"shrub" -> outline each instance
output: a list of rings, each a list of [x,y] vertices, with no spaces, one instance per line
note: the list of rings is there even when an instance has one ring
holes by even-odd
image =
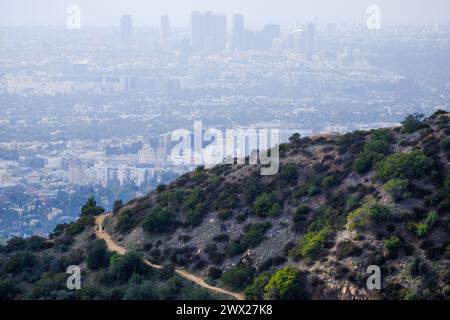
[[[323,178],[321,182],[321,186],[325,188],[331,187],[335,182],[335,180],[334,176],[327,176]]]
[[[132,284],[127,287],[125,294],[123,298],[125,300],[156,300],[160,299],[160,297],[158,293],[155,289],[154,283],[150,281],[146,281],[140,284]]]
[[[156,208],[151,211],[145,218],[143,224],[143,229],[150,233],[162,233],[167,232],[172,229],[175,223],[175,214],[170,211],[166,209]]]
[[[283,165],[280,170],[280,178],[285,181],[289,183],[292,183],[297,181],[298,175],[298,171],[296,165],[292,163],[288,163],[288,164]]]
[[[105,212],[105,209],[103,207],[97,206],[96,200],[95,200],[94,196],[90,196],[86,203],[86,204],[83,205],[81,209],[81,215],[79,216],[95,216],[100,215]]]
[[[242,290],[250,284],[254,276],[255,272],[255,268],[250,266],[242,265],[226,270],[223,274],[221,279],[224,284],[234,289]]]
[[[408,225],[408,229],[415,232],[418,237],[425,237],[428,233],[430,229],[434,226],[439,218],[439,217],[437,213],[433,211],[428,213],[426,219],[422,222],[418,223],[410,222]]]
[[[263,300],[264,298],[265,292],[265,288],[271,278],[271,274],[268,272],[264,272],[255,277],[250,285],[246,287],[245,292],[245,296],[247,300]]]
[[[212,279],[218,279],[222,277],[223,273],[223,271],[219,268],[215,266],[211,266],[207,269],[206,276]]]
[[[281,207],[277,200],[273,194],[265,193],[263,193],[256,198],[254,203],[253,206],[253,211],[256,215],[261,216],[273,216],[279,214],[281,210]]]
[[[116,255],[112,255],[110,263],[110,269],[115,279],[121,282],[128,281],[130,277],[134,274],[144,275],[149,272],[149,267],[143,262],[141,258],[137,253],[133,252],[128,252],[122,256]]]
[[[372,132],[372,139],[375,140],[385,141],[385,142],[389,143],[393,141],[393,134],[391,130],[392,129],[379,129]]]
[[[276,272],[270,279],[268,283],[265,287],[265,292],[266,298],[271,299],[291,300],[295,300],[304,298],[304,293],[301,281],[300,271],[294,267],[288,266]]]
[[[409,197],[408,188],[409,181],[406,179],[401,179],[395,178],[390,180],[382,186],[382,190],[388,193],[392,197],[394,201],[398,201],[406,198]]]
[[[124,205],[122,200],[118,200],[114,202],[113,207],[113,212],[116,213],[120,210],[123,206]]]
[[[349,133],[348,133],[340,137],[336,142],[338,149],[339,153],[343,154],[347,152],[353,153],[353,154],[357,153],[361,150],[366,133],[362,131],[357,131]]]
[[[402,131],[406,133],[413,133],[424,128],[429,127],[423,122],[424,116],[424,115],[416,113],[407,116],[403,122],[402,123],[402,127],[403,125]]]
[[[317,257],[321,253],[324,248],[325,243],[328,237],[332,230],[329,226],[327,226],[321,230],[317,231],[311,231],[307,233],[300,239],[298,247],[298,253],[300,256],[309,258],[313,259]]]
[[[84,231],[87,227],[93,227],[95,224],[95,220],[94,216],[89,215],[79,216],[78,220],[69,224],[66,230],[67,235],[71,236],[75,236],[79,234]]]
[[[200,225],[203,219],[204,213],[205,213],[203,203],[199,202],[194,209],[190,209],[183,214],[185,215],[186,223],[187,223],[192,226],[196,226]]]
[[[356,209],[360,206],[361,202],[361,198],[359,196],[351,195],[346,201],[345,208],[345,212],[350,212]]]
[[[307,192],[308,196],[313,197],[319,195],[321,192],[321,190],[319,186],[315,184],[310,184],[307,190]]]
[[[349,230],[354,230],[358,228],[363,228],[367,226],[371,222],[376,222],[383,221],[387,220],[390,216],[392,212],[391,208],[377,201],[373,200],[367,200],[361,207],[353,211],[348,214],[347,219]]]
[[[397,178],[402,179],[411,179],[419,177],[427,171],[430,166],[430,162],[428,158],[419,151],[412,151],[407,153],[396,153],[391,155],[380,163],[377,167],[377,172],[376,177],[384,181]]]
[[[360,153],[356,159],[352,167],[354,171],[360,174],[364,174],[368,172],[372,169],[374,165],[383,159],[384,157],[382,154],[374,152],[369,151],[365,151],[365,152]]]
[[[231,218],[233,213],[233,211],[229,209],[223,209],[218,212],[218,218],[221,220],[225,221]]]
[[[5,271],[9,273],[16,273],[14,274],[20,273],[24,271],[29,268],[36,267],[35,264],[37,263],[37,259],[35,255],[30,252],[26,251],[22,251],[14,254],[5,265]]]
[[[364,149],[366,153],[374,153],[387,155],[390,151],[390,145],[387,141],[383,140],[373,139],[371,141],[367,143],[364,147]]]
[[[242,246],[246,249],[251,248],[253,248],[259,245],[265,238],[265,234],[267,230],[271,228],[271,224],[269,223],[259,223],[255,224],[247,225],[246,230],[241,242]]]
[[[349,241],[343,241],[338,243],[337,248],[337,258],[341,260],[342,259],[352,256],[357,256],[361,254],[362,250],[362,249],[353,242],[348,240]]]
[[[441,139],[440,146],[442,150],[447,152],[450,151],[450,139],[446,138],[445,137],[442,141]]]
[[[130,230],[133,224],[132,221],[131,216],[131,212],[127,210],[127,211],[120,213],[118,219],[116,227],[116,230],[122,233],[124,233]]]
[[[0,301],[10,300],[14,299],[15,295],[17,294],[17,290],[13,283],[14,282],[12,282],[8,280],[0,280]]]
[[[103,240],[96,240],[93,244],[89,251],[87,259],[87,265],[89,269],[93,270],[97,270],[101,268],[105,268],[109,266],[109,262],[110,256],[109,252],[107,251],[107,247],[105,241]]]
[[[439,215],[434,211],[427,213],[427,219],[426,217],[425,223],[430,227],[434,226],[438,220],[439,219]]]
[[[387,239],[385,239],[383,243],[385,248],[386,249],[391,252],[393,251],[397,251],[401,247],[402,243],[400,239],[398,237],[394,236]]]
[[[225,249],[225,252],[226,256],[231,257],[235,256],[244,252],[246,249],[240,242],[239,240],[231,240],[227,245]]]
[[[422,275],[425,271],[426,268],[424,263],[421,262],[419,258],[414,258],[409,264],[408,262],[407,269],[408,271],[411,276],[417,276]]]

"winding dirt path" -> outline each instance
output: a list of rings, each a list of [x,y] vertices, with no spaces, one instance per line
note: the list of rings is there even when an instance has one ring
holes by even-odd
[[[225,289],[209,285],[200,277],[192,273],[180,268],[176,268],[175,272],[182,277],[202,287],[212,291],[218,293],[230,296],[238,300],[245,300],[245,297],[243,293],[238,293],[229,291]],[[105,241],[109,250],[117,253],[121,255],[125,254],[127,250],[114,242],[109,234],[104,231],[103,227],[105,218],[111,215],[111,213],[107,214],[96,217],[96,224],[95,231],[97,238],[101,239]],[[157,269],[161,269],[162,266],[154,264],[147,260],[143,259],[144,262],[151,267]]]

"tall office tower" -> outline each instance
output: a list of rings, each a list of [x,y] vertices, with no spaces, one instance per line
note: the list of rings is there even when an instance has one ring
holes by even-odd
[[[7,35],[6,30],[0,30],[0,51],[2,51],[6,49],[7,47]]]
[[[132,42],[132,32],[133,28],[132,17],[131,15],[123,15],[121,18],[120,25],[121,45],[124,46],[130,46]]]
[[[240,14],[237,14],[233,15],[233,20],[232,41],[232,46],[233,50],[243,50],[244,48],[245,27],[244,24],[244,16]]]
[[[212,53],[225,51],[227,43],[226,29],[227,23],[226,15],[216,14],[207,12],[206,17],[206,44],[205,42],[206,52]]]
[[[266,25],[263,30],[264,37],[263,38],[263,46],[265,50],[273,49],[273,43],[274,39],[280,38],[281,34],[281,29],[280,25]]]
[[[193,12],[191,18],[191,44],[193,52],[202,52],[211,53],[224,51],[226,48],[226,16],[209,12],[204,13],[198,12]]]
[[[310,23],[307,27],[307,56],[308,60],[312,60],[313,55],[315,51],[315,27],[314,23]]]
[[[161,20],[160,39],[160,45],[161,49],[166,51],[171,49],[170,48],[170,23],[169,16],[167,15],[163,15],[162,17],[161,15]]]
[[[200,12],[196,11],[192,12],[191,19],[191,48],[193,52],[202,52],[206,50],[204,46],[205,42],[206,20],[206,16]]]

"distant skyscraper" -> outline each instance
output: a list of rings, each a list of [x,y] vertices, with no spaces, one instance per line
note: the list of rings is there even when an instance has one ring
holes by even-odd
[[[225,51],[226,47],[226,16],[209,12],[204,13],[198,12],[193,12],[191,18],[191,43],[193,52],[206,52],[208,53]]]
[[[314,23],[310,23],[307,27],[307,56],[308,60],[312,60],[313,55],[315,51],[315,27]]]
[[[121,18],[120,25],[121,41],[121,45],[124,46],[130,46],[132,42],[132,32],[133,28],[132,17],[131,15],[123,15]]]
[[[161,21],[160,40],[160,46],[162,50],[169,50],[170,48],[170,20],[168,15],[163,15],[165,16],[161,16]]]
[[[233,20],[232,41],[232,48],[235,50],[243,50],[244,48],[245,27],[244,22],[244,16],[240,14],[237,14],[233,15]]]
[[[208,13],[206,19],[207,23],[206,38],[206,52],[221,52],[225,50],[227,42],[226,38],[226,32],[227,20],[226,15],[222,15],[210,13]]]
[[[205,36],[206,26],[205,15],[200,12],[193,12],[191,16],[191,48],[193,52],[200,52],[204,51]]]
[[[7,34],[5,30],[0,30],[0,51],[5,50],[7,47]]]

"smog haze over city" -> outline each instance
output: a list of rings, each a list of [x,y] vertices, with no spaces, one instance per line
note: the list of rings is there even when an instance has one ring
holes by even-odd
[[[177,128],[192,131],[200,123],[204,132],[209,127],[221,130],[240,128],[277,129],[280,133],[280,143],[287,142],[293,133],[303,136],[343,133],[398,125],[407,114],[418,113],[428,116],[438,109],[449,109],[450,97],[450,2],[445,0],[343,1],[300,1],[296,0],[260,1],[215,0],[119,1],[0,0],[0,236],[7,238],[15,236],[47,235],[58,224],[72,221],[78,217],[80,207],[91,194],[109,211],[116,200],[127,201],[146,194],[162,183],[167,183],[203,164],[205,159],[194,150],[189,161],[172,151],[177,142],[172,135]],[[209,148],[204,140],[201,147]]]
[[[270,316],[281,318],[282,311],[304,316],[305,305],[296,300],[450,300],[450,0],[0,0],[0,300],[146,300],[144,313],[200,318]],[[347,314],[384,316],[385,306],[352,303]],[[59,305],[66,309],[55,313],[54,305],[35,303],[45,309],[42,314],[67,315],[85,311],[74,305]],[[104,319],[117,310],[127,312],[138,306],[115,303],[96,308]],[[311,314],[318,317],[323,310],[336,313],[343,303],[323,308],[313,305]],[[434,305],[410,304],[401,310],[430,312]],[[11,304],[15,315],[26,308]],[[236,300],[257,301],[245,305]],[[278,300],[295,301],[281,305]]]

